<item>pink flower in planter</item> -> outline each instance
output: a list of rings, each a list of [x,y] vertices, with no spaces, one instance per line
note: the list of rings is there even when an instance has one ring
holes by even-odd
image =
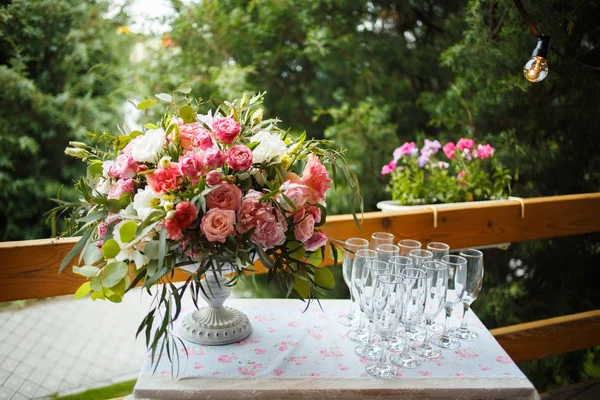
[[[460,151],[469,150],[473,149],[474,145],[474,140],[465,138],[461,138],[457,143],[456,146]]]
[[[381,172],[382,175],[390,174],[396,167],[397,165],[397,163],[394,159],[387,164],[382,167]]]
[[[454,152],[456,147],[454,143],[450,142],[447,142],[443,147],[444,154],[450,159],[453,159],[454,157]]]
[[[480,159],[484,159],[488,158],[494,154],[495,150],[490,144],[485,144],[487,145],[478,145],[477,149],[477,153]]]
[[[404,144],[396,149],[393,154],[394,158],[394,162],[401,158],[405,155],[411,154],[412,155],[416,154],[419,151],[416,147],[414,142],[405,142]]]

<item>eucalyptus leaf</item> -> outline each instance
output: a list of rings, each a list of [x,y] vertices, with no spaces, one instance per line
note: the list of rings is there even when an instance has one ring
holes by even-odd
[[[107,265],[103,272],[102,277],[102,283],[105,288],[109,288],[117,284],[120,280],[124,278],[128,271],[128,265],[124,262],[120,261],[116,261]]]
[[[91,291],[90,282],[85,282],[78,288],[74,295],[75,298],[78,299],[82,298],[87,295]]]
[[[128,221],[124,223],[120,227],[119,231],[120,235],[120,238],[123,243],[128,243],[135,239],[138,226],[137,225],[134,221]]]
[[[159,99],[167,102],[171,102],[172,98],[172,97],[170,94],[166,93],[159,93],[154,95],[156,96],[155,97]]]
[[[325,267],[317,269],[314,275],[314,281],[319,285],[326,288],[330,289],[335,286],[335,280],[333,275],[329,269]]]
[[[175,90],[177,91],[184,94],[189,94],[192,90],[191,86],[187,83],[183,83]]]
[[[110,239],[105,242],[102,247],[102,254],[107,260],[110,259],[114,258],[118,255],[121,250],[121,249],[118,243],[115,239]]]
[[[293,289],[299,294],[302,299],[305,299],[309,297],[310,289],[310,284],[307,280],[299,278],[298,276],[295,276],[294,279]]]
[[[91,279],[90,283],[91,285],[91,289],[95,292],[102,292],[103,288],[102,283],[101,284],[102,277],[100,276],[95,276],[95,277]]]
[[[135,107],[139,110],[143,111],[151,107],[157,103],[157,100],[153,99],[147,99],[142,101]]]
[[[87,278],[92,278],[98,275],[99,271],[100,271],[98,267],[91,266],[87,265],[81,267],[75,266],[73,266],[73,272],[77,274],[81,275]]]
[[[160,245],[159,241],[153,240],[154,241],[147,242],[144,248],[144,255],[145,255],[152,260],[157,260],[159,256],[159,245]]]

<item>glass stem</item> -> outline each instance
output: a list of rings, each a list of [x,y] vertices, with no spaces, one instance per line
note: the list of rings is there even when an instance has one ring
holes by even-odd
[[[448,326],[448,322],[452,314],[453,308],[452,306],[446,306],[445,308],[446,310],[444,324],[444,328],[443,335],[444,337],[448,337],[448,332],[449,328]]]
[[[369,320],[368,331],[367,344],[371,345],[374,341],[373,332],[373,323],[370,321]]]
[[[364,331],[366,327],[366,322],[367,320],[365,315],[363,314],[365,313],[361,313],[358,330]]]
[[[403,353],[408,353],[409,351],[410,346],[409,331],[409,326],[405,326],[405,333],[404,344]]]
[[[467,315],[470,308],[470,305],[469,305],[465,303],[463,305],[464,307],[463,312],[463,316],[461,324],[460,329],[464,331],[468,329],[467,326]]]
[[[430,327],[433,321],[434,320],[427,319],[426,322],[425,330],[425,334],[423,342],[423,345],[427,346],[429,343],[430,338],[429,337],[430,335],[429,330],[430,332]]]
[[[379,361],[379,364],[383,365],[387,365],[388,349],[386,345],[383,345],[383,349],[382,354]]]

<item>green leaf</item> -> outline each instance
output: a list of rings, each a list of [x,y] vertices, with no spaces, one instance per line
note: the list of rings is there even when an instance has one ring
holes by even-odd
[[[316,270],[314,277],[315,282],[319,285],[323,287],[331,289],[335,286],[335,280],[331,272],[328,268],[324,267]]]
[[[155,240],[154,240],[147,243],[144,248],[144,255],[153,260],[157,260],[159,256],[159,242]]]
[[[193,109],[191,106],[187,105],[188,106],[181,107],[179,111],[179,116],[183,119],[184,123],[191,123],[195,122],[196,117]]]
[[[109,211],[113,213],[118,213],[121,209],[121,204],[119,200],[115,199],[110,199],[106,201],[106,207],[108,210]]]
[[[139,136],[143,135],[143,132],[142,132],[138,130],[133,130],[135,131],[132,131],[129,135],[131,139],[133,139]]]
[[[157,100],[153,99],[147,99],[142,101],[135,107],[139,110],[143,111],[151,107],[157,103]]]
[[[124,278],[128,271],[128,265],[124,262],[119,261],[108,264],[104,270],[102,277],[102,283],[105,288],[109,288],[117,284],[120,280]]]
[[[102,277],[100,276],[95,276],[95,277],[91,279],[90,283],[91,285],[91,289],[95,292],[102,292],[103,288],[101,281]]]
[[[127,221],[121,226],[119,230],[120,236],[121,241],[124,243],[128,243],[132,241],[136,237],[137,225],[134,221]]]
[[[321,256],[321,252],[319,252],[318,250],[314,252],[308,257],[307,262],[316,267],[320,265],[323,260],[323,257]]]
[[[187,83],[184,83],[180,85],[176,90],[177,91],[184,94],[189,94],[192,90],[191,86]]]
[[[107,288],[104,288],[103,291],[103,295],[110,301],[114,303],[119,303],[122,301],[122,297],[114,293],[111,289]]]
[[[91,295],[91,299],[94,301],[98,299],[103,300],[107,299],[106,298],[103,293],[102,291],[98,292],[92,292]]]
[[[289,252],[289,256],[294,259],[298,260],[302,260],[304,258],[306,250],[302,244],[302,243],[295,241],[291,241],[287,243],[287,248]]]
[[[90,228],[81,238],[79,242],[75,245],[62,262],[59,269],[59,273],[63,271],[64,269],[70,262],[84,247],[88,241],[95,230],[95,228]]]
[[[102,254],[107,260],[110,259],[114,258],[118,255],[121,250],[121,249],[118,243],[115,239],[110,239],[103,244],[102,249]]]
[[[127,275],[122,279],[115,285],[109,288],[112,292],[120,297],[123,297],[131,279]]]
[[[102,163],[93,163],[88,166],[87,169],[88,174],[92,177],[97,177],[101,175],[102,175],[103,170]]]
[[[78,299],[82,298],[88,294],[91,290],[90,282],[85,282],[78,288],[74,295],[75,298]]]
[[[85,265],[84,267],[73,266],[73,272],[77,274],[81,275],[87,278],[92,278],[98,275],[99,269],[99,268],[92,266]]]
[[[171,102],[172,98],[172,97],[170,94],[166,93],[159,93],[154,95],[156,96],[155,97],[159,99],[167,102]]]
[[[159,129],[159,126],[156,125],[151,123],[147,123],[143,125],[146,129]]]
[[[309,297],[310,289],[310,285],[309,281],[300,277],[296,275],[294,277],[294,283],[293,287],[303,300]]]

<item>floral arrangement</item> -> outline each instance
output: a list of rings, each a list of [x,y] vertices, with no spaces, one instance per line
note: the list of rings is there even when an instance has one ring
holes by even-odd
[[[175,345],[168,328],[179,315],[182,295],[189,290],[196,305],[199,291],[204,291],[201,278],[206,273],[233,272],[229,284],[233,284],[248,271],[252,271],[253,261],[258,258],[268,270],[270,278],[302,299],[316,299],[320,290],[333,287],[333,277],[327,268],[316,268],[324,258],[328,237],[320,228],[326,219],[326,195],[340,171],[352,188],[359,204],[361,199],[356,176],[349,170],[342,151],[331,149],[331,141],[308,140],[304,134],[297,138],[278,128],[276,119],[263,119],[262,104],[264,93],[230,102],[213,99],[208,102],[190,97],[191,87],[185,83],[171,94],[161,93],[155,97],[164,102],[166,111],[157,124],[146,123],[141,130],[128,131],[121,127],[118,133],[89,133],[94,145],[71,141],[65,153],[87,162],[87,174],[78,181],[75,187],[81,198],[77,203],[54,199],[60,204],[48,213],[54,217],[71,210],[67,233],[82,238],[61,264],[60,271],[72,264],[76,255],[81,254],[72,271],[88,279],[74,294],[78,298],[90,295],[91,299],[119,302],[127,291],[139,284],[157,297],[154,305],[140,326],[138,333],[145,331],[147,345],[154,354]],[[190,277],[177,288],[171,281],[175,270],[186,266]],[[144,112],[158,103],[156,99],[147,99],[135,106]],[[337,249],[330,243],[333,259],[337,260]],[[333,180],[329,177],[326,165],[331,169]]]
[[[392,193],[392,198],[401,204],[409,205],[463,202],[508,198],[512,179],[509,169],[505,170],[494,155],[495,149],[489,144],[476,144],[473,139],[461,138],[457,143],[449,142],[442,146],[439,141],[425,139],[423,146],[419,149],[414,142],[407,142],[393,151],[393,160],[382,167],[381,173],[385,175],[390,174],[391,178],[386,190]]]

